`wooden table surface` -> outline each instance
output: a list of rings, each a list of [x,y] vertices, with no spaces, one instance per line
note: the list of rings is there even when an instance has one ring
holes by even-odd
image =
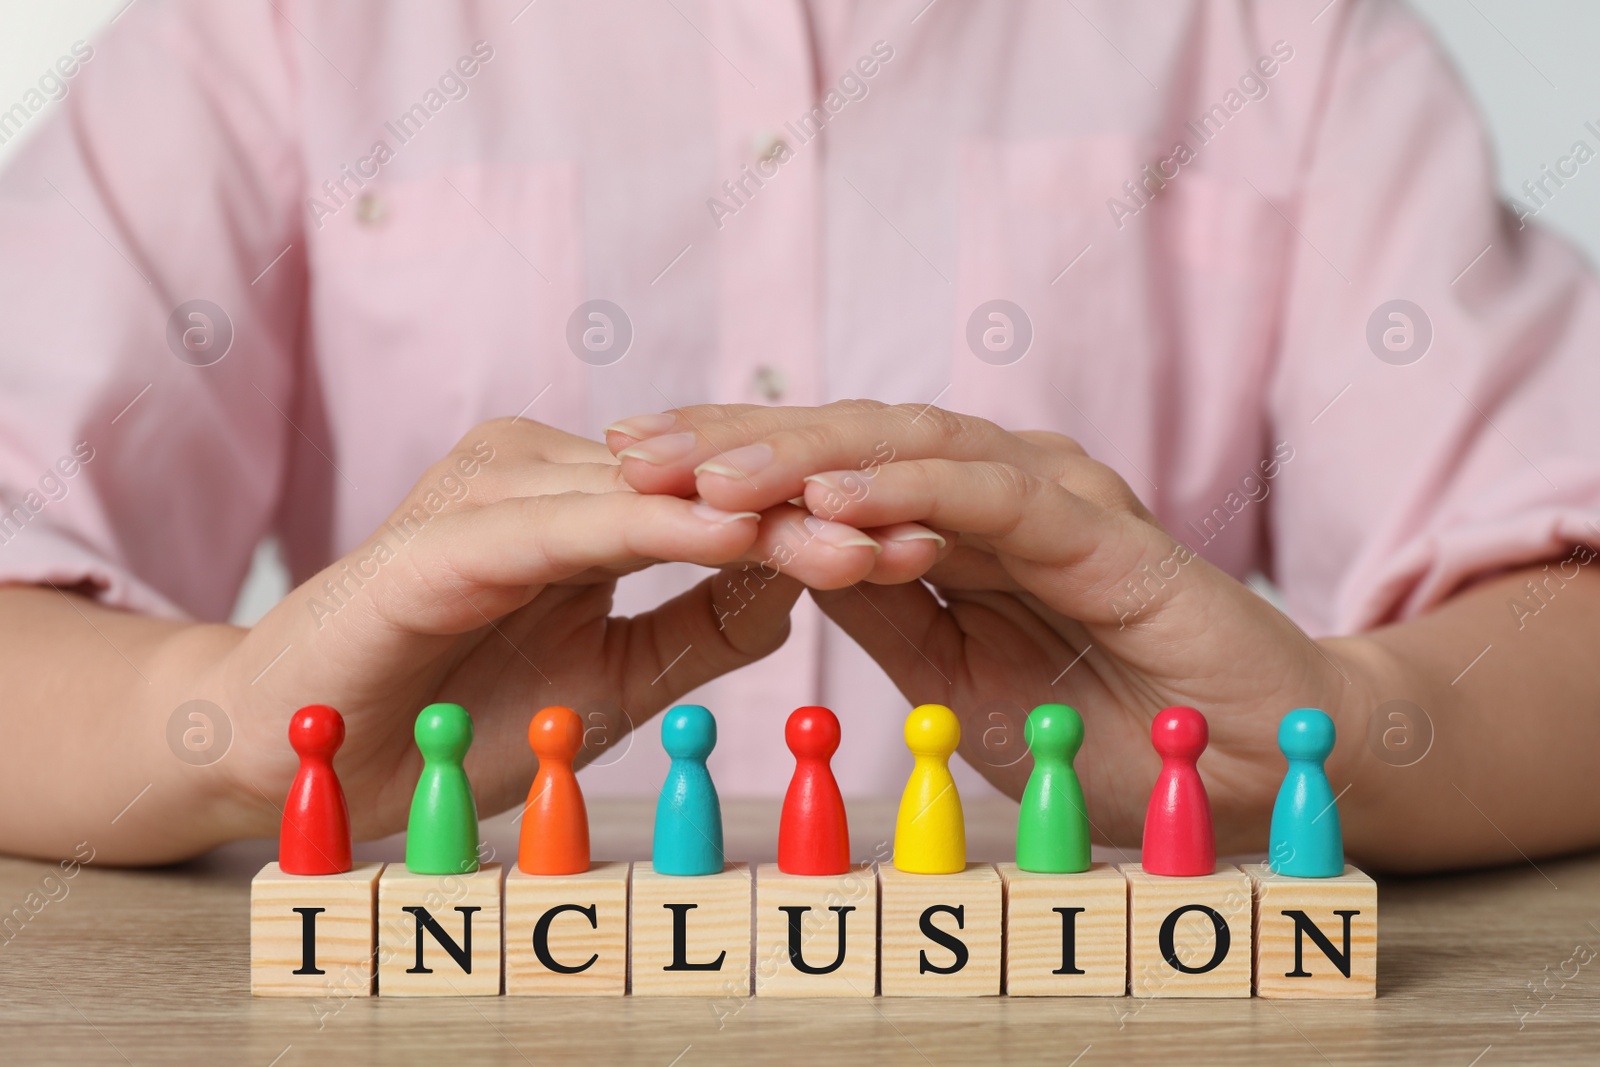
[[[48,902],[17,932],[0,933],[0,1063],[297,1065],[310,1063],[527,1064],[593,1062],[685,1067],[707,1063],[909,1064],[1043,1062],[1065,1065],[1219,1062],[1234,1064],[1496,1064],[1595,1062],[1600,1051],[1600,855],[1471,874],[1380,883],[1378,1000],[1358,1002],[1199,1001],[1114,999],[1017,999],[841,1001],[485,998],[428,1001],[369,998],[337,1002],[252,999],[248,993],[248,882],[273,853],[276,843],[248,841],[181,867],[138,871],[85,868],[69,882],[44,883],[53,865],[0,859],[0,907],[9,912],[36,892]],[[649,802],[597,800],[591,803],[596,859],[647,859],[653,807]],[[728,801],[725,810],[729,858],[760,861],[774,858],[777,803]],[[975,859],[1010,860],[1016,806],[996,799],[968,805],[969,854]],[[853,845],[860,857],[888,847],[895,813],[892,802],[852,803]],[[501,860],[515,856],[515,827],[503,816],[483,825]],[[399,838],[357,847],[358,859],[401,859]]]

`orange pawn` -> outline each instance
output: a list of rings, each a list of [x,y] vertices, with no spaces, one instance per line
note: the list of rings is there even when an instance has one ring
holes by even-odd
[[[572,875],[590,870],[590,851],[587,812],[572,764],[584,740],[580,715],[566,706],[552,706],[539,711],[529,724],[529,744],[540,763],[523,812],[517,867],[524,873],[536,875]]]

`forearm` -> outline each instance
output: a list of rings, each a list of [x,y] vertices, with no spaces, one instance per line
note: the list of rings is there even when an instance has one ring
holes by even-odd
[[[1540,586],[1543,606],[1528,595],[1526,584],[1559,572],[1555,565],[1503,575],[1459,594],[1426,616],[1355,637],[1324,642],[1352,670],[1351,699],[1336,712],[1341,739],[1330,769],[1335,790],[1347,788],[1339,803],[1348,851],[1360,862],[1388,870],[1422,870],[1528,860],[1592,846],[1600,841],[1600,806],[1594,802],[1595,753],[1600,752],[1600,671],[1590,669],[1600,637],[1600,577],[1588,570]],[[1538,614],[1512,611],[1511,601],[1521,601]]]
[[[7,737],[0,787],[0,852],[51,858],[70,857],[81,842],[88,842],[97,863],[152,863],[184,858],[237,835],[245,828],[221,762],[209,762],[227,726],[184,716],[169,745],[169,722],[181,704],[208,697],[195,684],[245,633],[233,627],[176,623],[105,608],[86,598],[48,588],[0,587],[0,676],[7,680],[1,715]]]

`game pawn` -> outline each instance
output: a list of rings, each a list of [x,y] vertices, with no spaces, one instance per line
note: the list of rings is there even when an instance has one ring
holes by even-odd
[[[253,995],[278,996],[346,997],[370,995],[373,987],[374,929],[377,884],[384,865],[377,863],[352,864],[350,824],[345,798],[331,761],[344,739],[344,723],[337,711],[322,704],[302,708],[291,717],[287,738],[301,761],[284,805],[278,862],[269,864],[253,879],[251,889],[251,988]]]
[[[873,869],[850,867],[848,824],[844,802],[828,762],[840,745],[841,731],[837,717],[826,707],[801,707],[789,715],[784,738],[797,763],[780,811],[777,864],[761,864],[756,876],[757,994],[775,996],[871,996],[875,993],[877,918],[877,889]]]
[[[1208,726],[1200,712],[1190,707],[1169,707],[1155,717],[1150,739],[1162,763],[1146,814],[1142,862],[1121,868],[1129,884],[1129,961],[1131,990],[1135,996],[1249,997],[1251,986],[1251,882],[1237,866],[1217,865],[1210,803],[1196,764],[1208,743]]]
[[[720,802],[706,762],[716,743],[716,722],[708,708],[683,704],[668,711],[662,721],[662,744],[671,760],[657,803],[651,864],[636,864],[632,874],[631,929],[633,990],[636,995],[747,996],[750,990],[752,880],[748,864],[725,862]]]
[[[1074,708],[1057,703],[1037,706],[1025,722],[1024,739],[1035,762],[1019,806],[1017,837],[1017,868],[1028,872],[1058,874],[1080,872],[1089,869],[1091,856],[1087,812],[1082,786],[1072,764],[1083,742],[1084,729],[1081,718]]]
[[[790,715],[785,730],[785,740],[797,763],[782,806],[778,836],[778,868],[786,874],[816,876],[843,874],[850,869],[848,824],[844,802],[829,762],[839,746],[841,734],[838,718],[825,707],[801,707]]]
[[[588,816],[574,766],[585,736],[581,719],[571,708],[552,705],[532,716],[527,739],[540,764],[521,816],[518,863],[505,880],[505,982],[508,995],[621,995],[625,992],[627,955],[627,900],[629,863],[591,863]]]
[[[929,704],[914,708],[906,720],[904,736],[914,760],[897,816],[893,863],[879,869],[881,922],[880,957],[881,988],[884,996],[957,996],[998,995],[1001,983],[1002,889],[999,875],[991,863],[966,863],[964,812],[948,762],[960,744],[960,720],[949,707]]]
[[[501,865],[479,863],[476,804],[462,764],[473,737],[472,719],[461,705],[438,702],[423,709],[415,722],[414,739],[424,760],[409,815],[404,868],[391,865],[379,881],[379,996],[499,995],[501,974]]]
[[[1255,899],[1255,993],[1264,998],[1368,998],[1376,996],[1377,890],[1373,879],[1345,863],[1337,799],[1324,766],[1337,741],[1335,725],[1327,713],[1308,707],[1289,712],[1280,723],[1277,740],[1288,765],[1273,811],[1269,841],[1269,863],[1246,866]]]
[[[1126,882],[1121,873],[1106,863],[1091,863],[1090,826],[1084,794],[1073,764],[1084,738],[1083,721],[1075,709],[1060,703],[1037,706],[1025,722],[1024,737],[1034,763],[1019,806],[1015,863],[997,864],[1004,888],[1006,921],[1005,990],[1009,995],[1122,995],[1126,987]]]
[[[903,735],[915,761],[903,793],[896,823],[893,864],[899,871],[921,874],[955,874],[966,869],[964,816],[959,793],[947,763],[959,745],[961,734],[959,720],[949,708],[932,704],[916,707],[907,718]]]
[[[1147,808],[1141,862],[1146,873],[1174,877],[1194,877],[1212,874],[1217,861],[1209,800],[1196,763],[1208,742],[1208,725],[1199,711],[1186,707],[1172,707],[1161,712],[1154,721],[1151,733],[1152,745],[1163,762]]]
[[[518,869],[530,875],[568,875],[586,872],[590,866],[589,826],[586,808],[573,765],[583,740],[583,724],[577,713],[568,707],[555,706],[543,709],[530,721],[528,737],[530,747],[539,760],[539,768],[525,803],[519,838]]]
[[[1278,745],[1289,764],[1275,802],[1270,826],[1269,847],[1270,865],[1280,874],[1304,878],[1324,878],[1341,876],[1345,869],[1341,826],[1335,795],[1325,769],[1325,763],[1335,744],[1335,728],[1332,719],[1319,709],[1303,708],[1289,712],[1279,725]]]

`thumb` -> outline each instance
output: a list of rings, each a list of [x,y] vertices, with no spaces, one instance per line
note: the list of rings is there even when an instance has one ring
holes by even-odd
[[[963,637],[959,626],[925,582],[915,581],[896,585],[861,583],[838,590],[811,590],[811,596],[825,614],[866,651],[913,704],[926,702],[931,694],[948,694],[960,662]]]
[[[756,564],[718,572],[689,590],[632,620],[623,666],[625,705],[648,709],[650,715],[708,681],[767,656],[782,645],[790,632],[790,612],[804,586],[783,574],[770,577]]]

